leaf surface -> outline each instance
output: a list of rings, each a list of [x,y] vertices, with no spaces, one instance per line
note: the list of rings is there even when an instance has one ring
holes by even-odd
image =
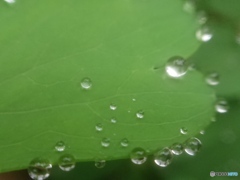
[[[53,148],[58,141],[63,141],[66,145],[65,153],[70,153],[79,161],[90,161],[100,157],[109,160],[129,157],[131,150],[136,147],[141,147],[147,150],[150,155],[156,148],[168,146],[175,142],[181,142],[192,136],[208,125],[214,113],[213,104],[215,97],[213,92],[205,83],[201,74],[195,71],[188,72],[184,78],[172,79],[167,76],[164,69],[165,62],[173,56],[179,55],[185,58],[195,51],[200,43],[195,40],[196,21],[182,10],[182,3],[177,1],[137,0],[100,0],[82,1],[70,0],[34,1],[20,0],[11,4],[1,1],[0,6],[0,87],[0,120],[0,142],[0,171],[7,171],[26,168],[31,160],[37,157],[45,157],[55,164],[61,154]],[[93,86],[88,90],[83,90],[80,84],[84,77],[90,78]],[[110,145],[107,149],[101,146],[102,138],[110,138]],[[123,138],[127,138],[130,145],[126,148],[121,147],[120,143]],[[103,131],[97,132],[95,127],[99,122],[103,125]],[[180,130],[183,126],[188,129],[188,135],[181,135]],[[144,118],[138,119],[135,114],[139,111],[144,111]],[[118,107],[114,111],[109,108],[112,103]],[[118,120],[114,125],[109,120],[114,117]]]

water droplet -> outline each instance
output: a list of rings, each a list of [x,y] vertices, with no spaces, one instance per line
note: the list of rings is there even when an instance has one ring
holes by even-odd
[[[101,145],[104,147],[109,147],[110,145],[110,139],[108,138],[103,138],[101,142]]]
[[[29,175],[32,179],[37,180],[43,180],[49,177],[51,168],[52,168],[52,166],[48,160],[40,158],[35,158],[37,159],[32,160],[29,165],[28,172]]]
[[[219,84],[219,75],[216,73],[212,73],[208,75],[207,74],[206,80],[207,84],[214,86]]]
[[[82,88],[87,90],[91,88],[92,86],[92,82],[90,78],[83,78],[81,82],[81,86]]]
[[[127,138],[123,138],[125,139],[122,139],[120,144],[121,144],[122,147],[127,147],[129,144],[129,142]]]
[[[140,165],[146,162],[147,158],[147,155],[145,150],[141,148],[136,148],[132,150],[131,155],[131,161],[135,164]]]
[[[178,143],[174,143],[170,148],[173,154],[178,155],[182,154],[183,150],[183,148],[182,144]]]
[[[203,131],[202,129],[200,132],[201,135],[204,135],[205,133],[204,129]]]
[[[183,126],[180,130],[180,133],[184,135],[188,133],[188,129],[184,127]]]
[[[207,13],[204,11],[200,11],[199,13],[198,11],[197,17],[199,24],[203,25],[204,24],[207,22],[208,18]]]
[[[112,117],[110,121],[112,121],[110,122],[114,124],[117,123],[117,119],[113,117],[113,119]]]
[[[96,160],[95,163],[95,167],[99,168],[103,168],[106,164],[106,161],[104,160]]]
[[[198,153],[202,145],[200,140],[196,138],[191,138],[184,143],[184,148],[186,153],[192,156],[196,155],[197,151]]]
[[[136,113],[136,117],[140,119],[144,118],[144,111],[141,110]]]
[[[186,0],[183,6],[183,8],[186,12],[190,13],[194,13],[196,9],[196,1],[194,0]]]
[[[59,160],[58,164],[60,169],[64,171],[68,171],[72,170],[75,166],[76,160],[75,162],[75,158],[72,156],[73,155],[67,154],[64,155],[59,158]]]
[[[3,0],[6,2],[10,4],[12,4],[16,2],[16,0]]]
[[[137,100],[134,98],[131,100],[135,102]]]
[[[111,104],[110,107],[111,110],[116,110],[117,108],[118,107],[114,104]]]
[[[215,106],[216,111],[219,113],[224,113],[228,112],[229,108],[228,103],[226,100],[222,99],[220,100],[218,100]]]
[[[178,78],[186,74],[188,68],[186,64],[186,62],[183,58],[178,56],[175,56],[173,57],[168,60],[166,65],[165,68],[166,71],[169,76],[174,78]]]
[[[202,27],[196,32],[196,36],[199,41],[206,42],[210,40],[211,39],[213,35],[211,31],[208,27],[204,26],[205,27]]]
[[[97,123],[95,127],[96,131],[100,131],[99,132],[103,130],[103,125],[100,123],[98,123],[98,125]]]
[[[169,148],[164,148],[162,149],[157,151],[154,155],[154,161],[158,166],[165,167],[169,165],[172,161],[173,157],[173,155]]]
[[[55,148],[58,152],[61,152],[65,150],[65,143],[62,141],[60,141],[56,143]]]

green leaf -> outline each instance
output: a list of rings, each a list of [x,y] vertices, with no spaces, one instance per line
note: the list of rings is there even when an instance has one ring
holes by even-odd
[[[129,157],[131,150],[136,147],[141,147],[147,150],[150,155],[156,148],[168,146],[175,142],[182,142],[197,133],[203,128],[208,125],[213,114],[214,93],[205,83],[201,74],[195,71],[188,72],[184,78],[172,79],[166,75],[164,68],[166,61],[173,56],[179,55],[185,58],[189,56],[199,45],[194,36],[197,27],[194,18],[182,11],[182,2],[164,0],[160,1],[154,0],[147,1],[143,0],[117,0],[113,1],[105,0],[80,1],[72,0],[32,1],[20,0],[8,5],[5,1],[0,1],[0,68],[0,92],[1,96],[0,113],[1,140],[0,171],[8,171],[18,169],[27,168],[30,161],[38,156],[49,159],[52,163],[56,164],[61,153],[55,151],[54,146],[59,141],[63,141],[66,145],[65,153],[71,154],[79,161],[90,161],[96,158],[103,158],[109,160]],[[88,90],[81,89],[80,83],[84,77],[90,78],[93,86]],[[106,137],[110,139],[110,146],[106,148],[101,147],[101,140]],[[119,142],[126,137],[129,141],[129,147],[125,148],[121,147]],[[103,132],[97,132],[94,127],[100,122],[103,126]],[[139,119],[135,116],[138,111],[144,111],[144,118]],[[188,129],[188,135],[181,135],[179,131],[183,127]],[[114,111],[109,108],[113,102],[118,108]],[[117,119],[116,125],[109,122],[113,116]]]

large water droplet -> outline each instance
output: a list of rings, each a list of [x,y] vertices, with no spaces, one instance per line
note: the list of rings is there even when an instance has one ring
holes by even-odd
[[[28,172],[29,175],[32,179],[37,180],[43,180],[49,177],[51,168],[52,168],[52,166],[48,160],[40,158],[35,158],[37,159],[32,160],[29,165]]]
[[[144,111],[141,110],[136,113],[136,117],[140,119],[144,118]]]
[[[91,79],[86,77],[87,78],[83,78],[81,82],[81,86],[82,88],[87,90],[91,88],[92,87],[92,83]]]
[[[201,27],[196,33],[196,36],[199,41],[206,42],[210,40],[211,40],[212,36],[213,36],[212,32],[208,27],[204,26],[205,27]]]
[[[202,145],[200,140],[196,138],[191,138],[184,143],[184,148],[186,153],[193,156],[196,155],[197,151],[198,153]]]
[[[101,145],[104,147],[109,147],[110,145],[110,139],[108,138],[103,138],[101,142]]]
[[[170,148],[173,154],[178,155],[182,154],[182,153],[184,149],[182,145],[183,144],[178,143],[174,143]]]
[[[178,78],[186,74],[188,68],[186,64],[186,62],[182,57],[178,56],[175,56],[173,57],[168,60],[166,65],[165,68],[166,71],[169,76],[174,78]]]
[[[68,171],[72,170],[75,166],[76,160],[75,162],[75,158],[72,156],[73,155],[67,154],[64,155],[59,158],[59,160],[58,164],[60,169],[64,171]]]
[[[145,150],[141,148],[136,148],[132,150],[131,154],[130,158],[131,156],[131,161],[135,164],[140,165],[144,163],[145,163],[145,162],[147,159],[147,155]]]
[[[154,161],[158,166],[165,167],[169,165],[172,161],[173,157],[173,155],[169,148],[164,148],[162,149],[157,151],[154,155]]]
[[[206,80],[207,84],[214,86],[219,84],[219,75],[216,73],[212,73],[208,75],[207,74]]]
[[[122,147],[127,147],[129,144],[129,142],[127,138],[123,138],[125,139],[122,139],[120,144],[121,144]]]
[[[188,129],[184,127],[183,126],[180,130],[180,133],[184,135],[188,133]]]
[[[229,108],[228,102],[226,100],[222,99],[221,99],[219,100],[218,100],[215,106],[216,111],[219,113],[224,113],[228,112]]]
[[[56,143],[55,148],[58,152],[61,152],[65,150],[65,143],[62,141],[60,141]]]
[[[104,160],[96,160],[95,163],[95,167],[99,168],[103,168],[106,164],[106,161]]]
[[[114,124],[117,123],[117,119],[114,117],[113,118],[112,117],[110,121],[112,121],[110,122]]]
[[[111,104],[110,107],[111,110],[116,110],[117,108],[118,107],[114,104]]]
[[[100,123],[98,123],[98,125],[97,123],[95,127],[96,131],[100,131],[99,132],[103,130],[103,125]]]

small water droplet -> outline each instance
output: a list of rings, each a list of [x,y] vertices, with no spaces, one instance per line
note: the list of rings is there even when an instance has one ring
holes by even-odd
[[[216,73],[210,73],[212,74],[208,74],[206,78],[207,85],[208,84],[214,86],[218,85],[219,83],[219,75]]]
[[[28,173],[31,178],[35,180],[43,180],[49,177],[51,168],[52,168],[52,166],[50,162],[48,160],[40,158],[35,158],[37,159],[32,160],[29,165],[28,169]]]
[[[62,141],[60,141],[56,143],[55,148],[58,152],[61,152],[65,150],[65,143]]]
[[[59,158],[59,160],[58,164],[60,169],[64,171],[71,171],[74,167],[75,169],[75,163],[76,163],[75,159],[72,155],[68,154],[66,154],[62,156]]]
[[[166,65],[165,68],[166,71],[169,76],[173,78],[178,78],[186,74],[188,68],[186,64],[186,62],[182,57],[178,56],[173,56],[175,57],[172,57],[168,60]]]
[[[140,119],[144,118],[144,111],[141,110],[136,113],[136,117]]]
[[[208,27],[204,26],[205,27],[201,27],[196,33],[196,36],[199,41],[206,42],[210,40],[211,40],[212,36],[213,36],[212,32]]]
[[[117,119],[114,117],[113,118],[112,117],[110,121],[112,121],[110,122],[114,124],[117,123]]]
[[[178,155],[182,154],[183,150],[183,148],[182,144],[178,143],[174,143],[170,148],[173,154]]]
[[[141,148],[136,148],[132,150],[131,155],[131,161],[135,164],[140,165],[146,162],[147,158],[147,155],[145,150]]]
[[[186,153],[192,156],[196,155],[197,151],[198,153],[202,145],[200,140],[196,138],[192,137],[194,138],[191,138],[184,143],[184,148]]]
[[[127,138],[123,138],[125,139],[122,139],[120,144],[121,144],[122,147],[127,147],[129,144],[129,142]]]
[[[6,2],[10,4],[12,4],[16,2],[16,0],[3,0]]]
[[[106,161],[104,160],[96,160],[95,163],[95,167],[98,168],[102,168],[106,165]]]
[[[224,113],[228,112],[229,108],[228,102],[226,100],[222,99],[221,99],[219,100],[218,100],[215,106],[216,111],[219,113]]]
[[[164,148],[162,149],[157,151],[154,155],[154,161],[157,165],[161,167],[165,167],[169,165],[172,161],[173,157],[173,155],[169,148]]]
[[[103,138],[101,142],[101,145],[104,147],[109,147],[110,145],[110,139],[108,138]]]
[[[137,100],[134,98],[131,100],[135,102]]]
[[[205,130],[201,130],[200,133],[202,135],[206,134],[205,133]]]
[[[199,24],[203,25],[204,24],[207,22],[208,18],[207,13],[204,11],[200,11],[199,13],[198,11],[197,17]]]
[[[88,90],[92,87],[92,83],[91,79],[86,77],[87,78],[83,78],[81,82],[81,87],[86,90]]]
[[[114,104],[111,104],[110,107],[111,110],[116,110],[117,108],[118,107]]]
[[[186,0],[184,4],[183,3],[183,8],[186,12],[190,13],[194,13],[196,9],[196,1],[194,0]]]
[[[180,133],[184,135],[188,133],[188,129],[184,127],[183,126],[180,130]]]
[[[100,131],[99,132],[103,130],[103,125],[100,123],[98,123],[98,125],[97,123],[95,127],[96,131]]]

